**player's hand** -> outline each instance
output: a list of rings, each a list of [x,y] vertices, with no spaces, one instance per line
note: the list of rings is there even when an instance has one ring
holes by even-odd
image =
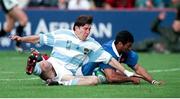
[[[22,41],[22,38],[21,37],[16,35],[13,35],[8,37],[12,40],[18,41]]]
[[[154,80],[150,83],[153,85],[162,85],[164,83],[161,81]]]

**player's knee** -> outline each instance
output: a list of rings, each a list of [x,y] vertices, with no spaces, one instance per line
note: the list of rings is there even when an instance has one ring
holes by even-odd
[[[41,61],[40,64],[41,68],[43,72],[52,70],[52,66],[51,63],[50,63],[47,61]]]
[[[42,72],[40,76],[41,78],[41,79],[45,80],[54,78],[55,76],[55,72],[53,71],[52,70],[53,67],[52,66],[48,61],[41,61],[40,64]]]

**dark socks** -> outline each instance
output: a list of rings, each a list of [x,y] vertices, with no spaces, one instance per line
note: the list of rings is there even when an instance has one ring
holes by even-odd
[[[16,29],[16,35],[23,37],[21,36],[23,36],[23,32],[24,26],[19,25]],[[21,43],[20,42],[16,42],[16,46],[19,47],[20,47]]]
[[[1,29],[0,33],[0,37],[5,36],[7,33],[3,30],[5,29]]]

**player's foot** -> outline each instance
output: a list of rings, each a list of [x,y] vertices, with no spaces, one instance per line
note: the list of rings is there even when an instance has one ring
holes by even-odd
[[[22,47],[16,46],[15,49],[17,52],[22,53],[24,52],[22,51],[24,51]]]
[[[35,49],[33,48],[31,48],[31,54],[28,58],[27,63],[26,72],[29,76],[30,75],[33,73],[34,69],[35,66],[37,62],[42,60],[40,53]]]
[[[28,57],[27,63],[26,72],[29,76],[30,75],[33,73],[34,69],[35,66],[37,61],[37,57],[32,54]]]
[[[28,58],[27,63],[26,72],[29,76],[30,75],[33,73],[34,69],[35,66],[38,61],[38,58],[40,62],[41,59],[42,61],[40,53],[35,49],[33,48],[31,48],[31,54]],[[41,58],[39,58],[39,57],[40,57]]]
[[[37,57],[41,54],[40,53],[37,49],[33,48],[31,48],[31,54],[35,56],[36,57]]]
[[[37,62],[39,62],[43,60],[46,60],[50,57],[46,54],[41,54],[37,49],[33,48],[31,48],[31,54],[32,54],[37,57]]]

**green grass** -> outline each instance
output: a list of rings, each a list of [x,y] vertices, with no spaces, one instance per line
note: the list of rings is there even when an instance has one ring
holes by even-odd
[[[17,53],[12,51],[1,51],[0,54],[0,97],[3,98],[15,98],[19,97],[24,98],[64,98],[68,97],[69,98],[80,98],[78,97],[87,98],[132,98],[155,98],[153,97],[162,98],[179,98],[180,96],[179,91],[180,93],[180,54],[156,54],[140,53],[139,56],[139,63],[145,67],[153,77],[157,79],[162,80],[166,83],[165,84],[160,86],[153,86],[142,80],[140,85],[133,85],[130,83],[114,85],[107,84],[94,86],[46,86],[38,77],[34,76],[29,76],[25,74],[25,69],[27,57],[29,55],[28,53],[20,54]],[[153,71],[155,70],[161,70],[159,71]]]

